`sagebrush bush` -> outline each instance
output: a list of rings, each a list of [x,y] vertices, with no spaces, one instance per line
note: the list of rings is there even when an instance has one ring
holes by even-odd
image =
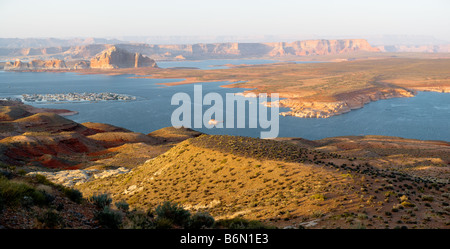
[[[51,186],[54,185],[52,182],[47,179],[44,175],[37,174],[34,176],[36,180],[38,183]]]
[[[44,214],[39,217],[38,218],[39,222],[41,222],[45,228],[55,228],[62,224],[63,222],[62,218],[55,210],[51,209],[48,209]]]
[[[83,196],[81,192],[78,190],[70,188],[64,187],[60,188],[60,189],[66,197],[75,202],[76,203],[81,203],[82,199],[83,201]]]
[[[121,227],[123,217],[122,213],[117,211],[112,210],[107,206],[101,211],[99,211],[95,213],[94,218],[102,228],[111,229],[117,229]]]
[[[41,205],[48,204],[47,199],[43,191],[36,190],[34,187],[26,183],[9,180],[6,177],[0,176],[0,197],[3,201],[4,205],[16,206],[26,202],[27,205]]]
[[[104,209],[105,207],[109,207],[112,202],[112,200],[109,196],[108,194],[97,194],[99,195],[94,195],[89,198],[90,202],[94,204],[97,208]]]
[[[159,218],[155,220],[155,229],[169,229],[173,228],[174,223],[173,222],[173,221],[167,218]]]
[[[128,212],[129,210],[129,204],[127,202],[123,201],[118,201],[120,202],[116,202],[115,205],[117,209],[123,212]]]
[[[214,225],[215,221],[213,217],[208,213],[204,212],[200,212],[193,214],[189,222],[189,228],[195,229],[208,228],[212,227]]]
[[[168,201],[166,201],[156,207],[155,211],[157,216],[157,220],[160,219],[167,219],[173,222],[173,224],[181,226],[186,226],[188,223],[191,215],[189,211],[185,210],[182,206],[177,203],[173,203]]]
[[[126,219],[124,222],[123,228],[126,229],[153,229],[155,228],[155,224],[153,214],[150,212],[134,211],[132,211],[128,213],[127,212]]]
[[[232,219],[226,219],[217,221],[215,227],[221,227],[231,229],[272,229],[275,227],[268,226],[259,221],[255,220],[249,220],[241,218],[234,218]]]

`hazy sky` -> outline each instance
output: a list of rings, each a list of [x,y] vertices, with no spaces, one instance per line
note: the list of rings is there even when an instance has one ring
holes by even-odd
[[[260,0],[181,0],[141,1],[133,0],[113,1],[79,0],[73,1],[51,0],[12,0],[8,1],[0,0],[0,37],[103,37],[126,36],[163,36],[176,35],[187,36],[208,35],[212,36],[221,35],[328,35],[332,36],[347,35],[378,35],[385,34],[430,35],[439,39],[450,40],[450,0],[428,0],[424,1],[406,0],[379,0],[373,1],[351,0],[312,0],[308,1],[292,0],[276,0],[272,1]]]

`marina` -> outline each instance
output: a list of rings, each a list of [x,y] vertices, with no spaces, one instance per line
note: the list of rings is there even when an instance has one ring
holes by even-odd
[[[79,93],[73,92],[75,93],[69,93],[47,94],[22,94],[22,100],[25,102],[69,102],[88,101],[92,102],[99,101],[131,101],[136,100],[136,97],[127,95],[107,92],[101,93]]]

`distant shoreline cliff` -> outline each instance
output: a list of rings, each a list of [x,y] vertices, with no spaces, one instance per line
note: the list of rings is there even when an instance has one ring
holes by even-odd
[[[380,52],[380,48],[372,47],[365,39],[355,39],[325,40],[307,40],[291,42],[251,43],[240,43],[236,42],[220,43],[175,44],[162,45],[146,44],[95,44],[78,46],[60,47],[32,48],[0,48],[0,57],[48,59],[53,58],[67,61],[76,60],[90,60],[98,54],[110,49],[125,50],[133,54],[139,53],[142,56],[146,56],[156,60],[186,60],[209,59],[230,59],[266,57],[272,57],[277,58],[291,56],[333,55],[364,52]]]
[[[91,68],[102,69],[135,68],[146,67],[157,67],[156,61],[139,53],[128,52],[127,50],[118,48],[116,46],[112,46],[107,49],[97,54],[89,60],[84,60],[72,61],[66,64],[64,60],[55,59],[45,60],[33,60],[29,62],[22,62],[21,60],[17,60],[14,62],[6,62],[4,65],[4,71],[24,71],[47,70],[72,69],[87,69]]]

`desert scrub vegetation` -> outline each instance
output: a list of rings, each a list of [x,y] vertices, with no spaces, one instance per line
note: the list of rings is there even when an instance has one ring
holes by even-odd
[[[4,176],[0,175],[0,199],[3,206],[17,206],[24,205],[22,206],[42,205],[49,204],[50,200],[48,194],[43,191],[37,189],[28,183],[9,179]]]
[[[258,159],[281,160],[291,162],[299,162],[303,160],[309,159],[308,154],[311,153],[316,153],[292,144],[283,142],[245,137],[222,135],[202,135],[189,141],[190,143],[197,146],[205,148],[215,149],[225,153],[229,153],[237,156],[250,157]]]
[[[225,219],[217,221],[207,212],[201,211],[192,213],[184,208],[178,203],[166,201],[156,206],[145,211],[140,209],[126,210],[119,208],[116,210],[111,209],[111,204],[108,204],[102,208],[97,207],[98,210],[95,215],[95,219],[100,227],[106,229],[172,229],[176,228],[199,229],[219,228],[236,229],[263,229],[276,228],[255,220],[249,220],[242,218]],[[120,201],[120,207],[127,206],[125,201]],[[109,198],[102,195],[101,199]]]
[[[49,182],[44,176],[28,176],[20,175],[13,171],[5,172],[0,170],[0,223],[7,228],[27,228],[27,229],[79,227],[89,227],[90,223],[84,214],[76,217],[72,217],[73,208],[87,210],[85,214],[89,215],[90,207],[80,204],[83,200],[81,193],[77,190],[75,190]],[[68,217],[70,220],[63,220]]]
[[[108,194],[99,194],[91,197],[88,199],[94,202],[97,209],[94,218],[100,227],[106,229],[162,229],[185,228],[201,229],[210,228],[215,224],[214,218],[206,212],[198,212],[193,214],[189,211],[185,209],[178,203],[166,201],[158,205],[154,208],[151,208],[146,211],[134,209],[129,211],[129,205],[124,201],[122,201],[115,203],[116,209],[111,209],[111,199]]]
[[[259,221],[255,220],[248,220],[243,218],[237,217],[238,218],[229,219],[225,219],[217,221],[214,227],[216,228],[237,229],[275,229],[275,227],[273,226],[267,225]]]
[[[110,198],[108,194],[104,193],[103,194],[99,194],[91,196],[89,199],[90,202],[94,204],[97,208],[102,209],[106,207],[109,207],[112,202],[112,198]]]

